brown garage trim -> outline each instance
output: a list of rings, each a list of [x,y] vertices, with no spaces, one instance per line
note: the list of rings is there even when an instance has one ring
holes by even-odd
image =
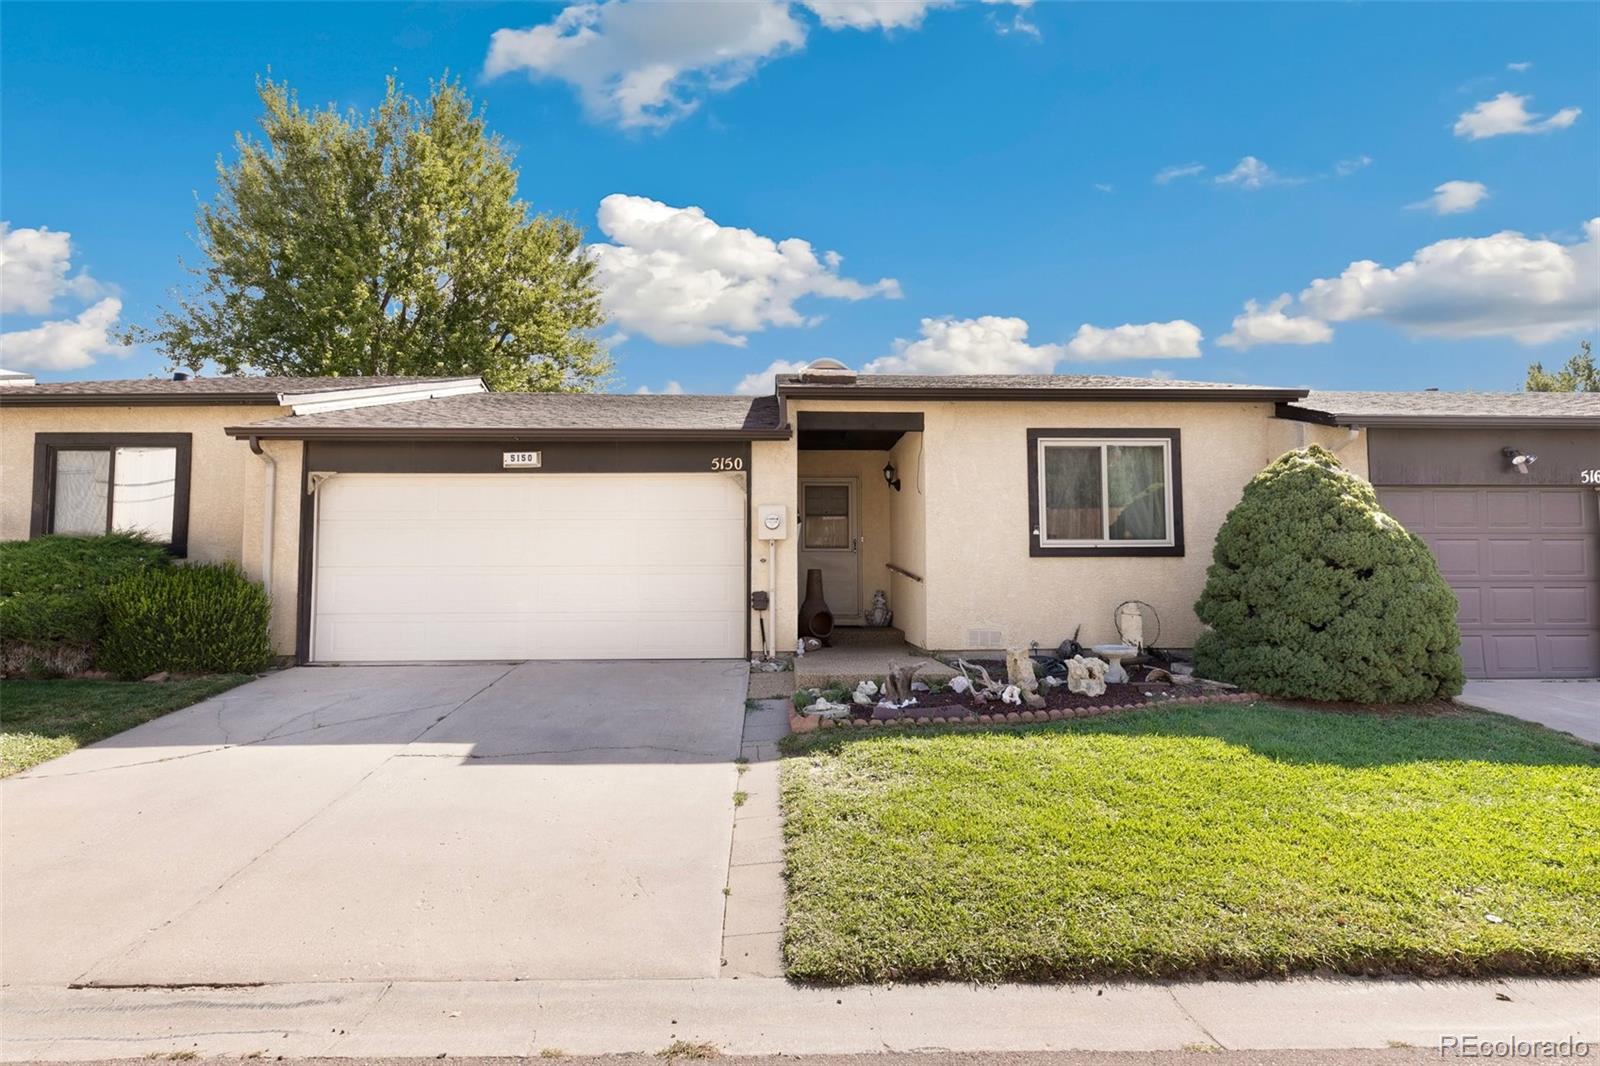
[[[52,534],[56,455],[59,450],[105,450],[111,453],[110,483],[115,484],[115,448],[120,447],[172,447],[176,452],[172,539],[167,547],[171,555],[186,557],[190,498],[192,435],[187,433],[36,433],[35,440],[30,525],[30,539]],[[107,533],[114,515],[113,500],[107,499]]]
[[[1179,430],[1170,428],[1147,429],[1084,427],[1080,428],[1048,429],[1031,428],[1027,431],[1028,513],[1029,555],[1035,557],[1182,557],[1185,553],[1182,495],[1182,462]],[[1143,545],[1096,547],[1042,546],[1033,531],[1041,528],[1042,517],[1039,513],[1039,493],[1038,446],[1040,439],[1057,438],[1161,438],[1169,441],[1172,478],[1172,503],[1173,545]]]
[[[1530,488],[1540,486],[1594,487],[1582,481],[1585,471],[1600,470],[1600,427],[1577,429],[1554,427],[1543,424],[1537,427],[1491,427],[1422,429],[1381,427],[1368,430],[1368,477],[1372,484],[1390,486],[1490,486]],[[1517,473],[1502,452],[1505,447],[1515,447],[1538,457],[1525,474]]]
[[[258,424],[225,427],[224,433],[234,438],[284,439],[327,442],[418,443],[456,442],[513,442],[530,443],[625,442],[629,443],[788,440],[792,434],[788,425],[769,428],[679,429],[632,427],[539,429],[534,427],[510,428],[396,427],[391,428],[349,427],[312,427]]]
[[[741,473],[744,487],[746,595],[740,598],[746,658],[751,650],[748,592],[753,562],[751,540],[751,448],[749,442],[706,442],[608,443],[552,442],[543,437],[536,439],[507,440],[497,443],[461,441],[437,442],[307,441],[303,444],[302,463],[296,657],[301,664],[312,662],[311,633],[315,575],[316,499],[310,488],[312,473],[443,474],[490,474],[534,477],[553,474],[660,473]],[[542,454],[542,467],[506,470],[501,465],[504,450],[539,450]],[[737,462],[733,469],[715,469],[712,464],[716,460]]]

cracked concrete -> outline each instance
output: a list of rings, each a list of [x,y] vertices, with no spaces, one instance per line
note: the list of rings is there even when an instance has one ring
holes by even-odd
[[[716,974],[746,667],[739,662],[559,663],[382,668],[306,668],[271,676],[0,783],[5,809],[0,941],[7,984],[152,984],[621,977],[708,977]]]

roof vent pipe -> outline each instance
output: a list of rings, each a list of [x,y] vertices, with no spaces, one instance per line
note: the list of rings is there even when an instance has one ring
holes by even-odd
[[[174,371],[171,380],[175,382],[181,382],[188,381],[190,377],[189,373],[185,371]]]

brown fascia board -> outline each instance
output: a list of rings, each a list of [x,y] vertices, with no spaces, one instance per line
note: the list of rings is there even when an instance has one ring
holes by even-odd
[[[1233,389],[1106,388],[1096,389],[1045,389],[1020,386],[973,388],[947,387],[877,387],[869,385],[820,385],[785,383],[778,387],[779,398],[823,398],[827,399],[997,401],[1064,401],[1083,402],[1135,400],[1195,402],[1268,402],[1283,403],[1309,396],[1310,389],[1245,388]]]
[[[411,441],[618,441],[623,442],[788,440],[792,434],[789,426],[767,429],[677,429],[638,427],[597,428],[477,427],[304,427],[247,425],[225,427],[224,432],[231,437],[242,439],[406,442]]]
[[[137,394],[121,393],[22,395],[0,394],[0,407],[155,406],[225,406],[248,405],[282,406],[279,393],[215,393],[190,395],[141,393]]]
[[[1353,428],[1411,428],[1415,429],[1438,428],[1579,428],[1600,429],[1600,418],[1583,416],[1509,415],[1417,415],[1395,414],[1367,415],[1338,413],[1299,408],[1280,403],[1275,414],[1279,418],[1321,425]]]

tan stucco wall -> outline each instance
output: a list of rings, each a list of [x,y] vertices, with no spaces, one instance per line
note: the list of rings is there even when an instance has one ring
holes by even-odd
[[[770,551],[775,565],[772,609],[767,613],[768,625],[775,628],[774,648],[780,654],[793,652],[797,635],[798,601],[795,596],[796,581],[795,522],[797,499],[797,452],[792,438],[787,441],[757,441],[752,443],[752,458],[750,474],[751,586],[753,590],[768,588],[768,559]],[[762,505],[782,505],[785,509],[786,537],[778,542],[759,539],[757,516]],[[762,648],[760,625],[761,613],[752,611],[750,615],[750,648],[758,655]]]
[[[30,534],[34,441],[36,433],[189,433],[192,441],[187,559],[198,562],[233,561],[259,579],[259,540],[262,473],[246,442],[226,437],[223,427],[273,418],[287,413],[286,407],[254,406],[0,407],[0,539],[26,539]],[[279,521],[274,555],[280,560],[274,578],[274,642],[281,654],[293,652],[294,573],[299,519]],[[282,514],[294,498],[299,479],[297,458],[291,472],[279,471],[279,509]],[[247,542],[246,527],[256,531]],[[299,444],[291,446],[298,457]]]
[[[893,582],[897,623],[917,645],[939,650],[970,649],[973,630],[997,630],[1003,646],[1055,645],[1081,623],[1085,642],[1115,640],[1112,613],[1119,602],[1135,598],[1152,604],[1160,615],[1162,645],[1191,647],[1200,627],[1191,609],[1202,588],[1215,534],[1248,480],[1275,457],[1299,444],[1299,425],[1274,418],[1271,404],[1210,402],[1203,403],[945,402],[804,400],[791,403],[791,414],[801,410],[922,411],[925,429],[919,441],[909,434],[897,448],[896,462],[906,487],[892,513],[891,526],[908,534],[906,567],[924,575],[921,604],[905,578]],[[1180,557],[1034,557],[1029,554],[1027,435],[1029,429],[1147,428],[1180,430],[1185,554]],[[1365,443],[1360,434],[1338,452],[1351,470],[1366,476]],[[1347,431],[1307,425],[1304,439],[1331,447],[1349,440]],[[922,501],[923,556],[920,567],[913,562],[911,506]]]
[[[890,513],[890,560],[905,570],[926,578],[925,522],[926,470],[923,461],[922,432],[906,433],[889,453],[902,482],[902,491],[892,494]],[[926,647],[926,607],[925,584],[898,573],[890,573],[889,600],[894,613],[894,624],[904,632],[909,643],[921,647]]]
[[[297,441],[263,441],[262,448],[276,463],[274,497],[273,548],[269,590],[272,600],[271,633],[275,649],[281,654],[294,654],[296,632],[303,444]],[[242,524],[242,566],[255,580],[263,580],[262,551],[267,463],[252,455],[244,470],[244,495],[247,501]]]

